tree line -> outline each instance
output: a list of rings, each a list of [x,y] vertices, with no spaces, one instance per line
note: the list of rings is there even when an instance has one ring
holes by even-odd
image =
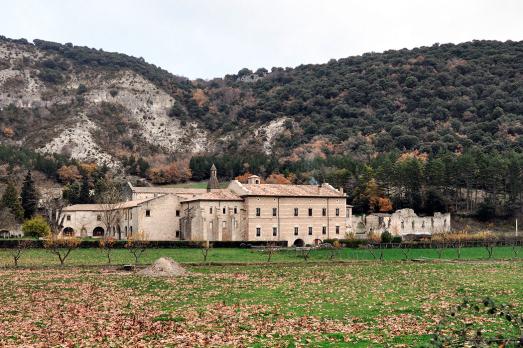
[[[472,215],[486,221],[495,217],[510,217],[520,212],[523,206],[523,154],[512,151],[503,153],[495,152],[469,151],[462,153],[445,152],[434,155],[430,155],[416,151],[407,152],[394,151],[374,157],[368,161],[356,160],[350,156],[335,155],[299,161],[279,161],[274,156],[262,154],[241,156],[194,156],[189,163],[193,180],[206,180],[209,176],[209,169],[213,162],[217,167],[219,176],[225,180],[234,178],[248,172],[268,177],[273,173],[279,173],[295,184],[317,184],[327,182],[338,188],[343,187],[348,196],[348,203],[353,205],[354,213],[385,212],[402,208],[411,208],[420,214],[432,214],[436,212],[457,212]]]

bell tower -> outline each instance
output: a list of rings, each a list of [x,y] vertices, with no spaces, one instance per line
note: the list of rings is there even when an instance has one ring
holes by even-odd
[[[213,162],[210,172],[210,177],[208,182],[207,189],[208,192],[214,189],[218,189],[220,188],[219,183],[217,176],[217,171],[216,167]]]

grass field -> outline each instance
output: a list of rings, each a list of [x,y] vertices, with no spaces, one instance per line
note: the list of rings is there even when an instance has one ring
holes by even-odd
[[[523,262],[519,261],[476,261],[456,263],[420,263],[408,261],[362,262],[339,264],[327,263],[297,263],[242,266],[188,266],[190,275],[177,278],[150,278],[103,268],[58,267],[42,269],[0,268],[2,283],[0,289],[0,346],[207,346],[350,347],[420,346],[428,342],[437,322],[448,315],[449,309],[458,304],[464,297],[479,298],[490,296],[498,301],[512,303],[520,314],[523,310]],[[173,256],[183,256],[186,262],[198,258],[185,250],[173,250]],[[495,321],[482,321],[495,332],[508,330]],[[231,250],[214,250],[226,259]],[[80,263],[82,253],[78,252],[71,262]],[[149,258],[160,251],[148,252]],[[85,250],[86,255],[95,253],[91,250]],[[256,257],[246,251],[244,256]]]
[[[207,261],[212,262],[267,262],[267,254],[249,249],[216,248],[210,250]],[[141,263],[148,264],[153,262],[161,256],[168,256],[179,262],[188,263],[203,262],[203,257],[199,249],[178,248],[168,249],[152,249],[147,249],[140,260]],[[72,252],[66,263],[72,265],[103,265],[107,263],[106,255],[97,249],[77,249]],[[58,264],[58,258],[47,250],[41,249],[33,249],[25,251],[20,260],[20,266],[51,266]],[[374,258],[368,250],[344,248],[336,253],[335,260],[347,261],[352,260],[373,260]],[[523,249],[520,245],[515,256],[512,247],[495,247],[493,253],[492,259],[511,259],[515,258],[523,259]],[[465,260],[488,259],[488,251],[484,248],[478,247],[476,248],[462,248],[460,259]],[[437,249],[411,249],[407,254],[407,259],[419,259],[423,258],[438,259],[439,255]],[[272,257],[272,262],[304,262],[299,253],[292,251],[276,252]],[[135,263],[132,255],[125,249],[115,249],[112,253],[113,264],[124,264]],[[331,254],[330,250],[312,250],[308,261],[330,261]],[[405,258],[404,251],[397,249],[388,249],[383,251],[385,261],[401,260]],[[9,266],[13,263],[9,249],[0,250],[0,266]],[[445,249],[442,254],[442,259],[457,259],[457,249]],[[379,251],[375,254],[379,259]]]

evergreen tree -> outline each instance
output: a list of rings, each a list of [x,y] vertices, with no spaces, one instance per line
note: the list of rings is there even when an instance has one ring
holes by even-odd
[[[21,203],[24,210],[24,218],[29,219],[36,213],[37,209],[39,196],[32,178],[31,171],[29,170],[24,180],[21,193]]]
[[[13,214],[18,221],[20,221],[23,219],[24,213],[23,209],[21,205],[18,193],[14,184],[10,181],[7,186],[1,199],[0,205],[2,208],[6,208],[10,210],[11,214]]]
[[[80,203],[84,204],[88,204],[92,202],[91,198],[90,193],[89,181],[87,175],[84,175],[82,180],[82,184],[80,189],[79,198]]]

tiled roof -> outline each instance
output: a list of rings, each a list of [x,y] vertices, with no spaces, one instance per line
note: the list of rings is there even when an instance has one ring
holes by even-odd
[[[78,204],[74,205],[68,206],[62,210],[63,212],[72,211],[103,211],[110,206],[109,205],[101,204]],[[123,209],[135,207],[143,203],[162,197],[163,196],[158,196],[160,197],[156,197],[145,199],[128,201],[114,204],[112,209]]]
[[[220,189],[218,190],[213,190],[186,200],[185,202],[196,201],[242,201],[242,198],[231,191],[227,189]]]
[[[250,196],[281,196],[290,197],[294,196],[301,197],[345,197],[345,195],[329,185],[324,185],[320,186],[314,185],[294,185],[272,184],[242,184],[243,188],[247,191],[245,195]]]
[[[201,194],[206,192],[206,188],[190,188],[168,187],[158,187],[154,186],[150,187],[137,187],[133,186],[131,191],[138,193],[154,193],[177,194]]]

